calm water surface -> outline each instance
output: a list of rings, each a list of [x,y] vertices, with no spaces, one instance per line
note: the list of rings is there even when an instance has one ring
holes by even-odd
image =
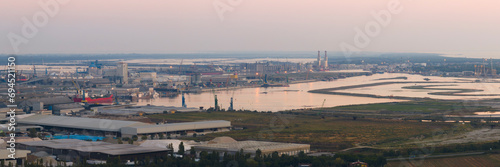
[[[202,106],[206,108],[214,106],[214,95],[216,95],[222,108],[228,108],[230,103],[230,98],[234,97],[234,109],[243,109],[263,111],[279,111],[283,110],[322,107],[324,101],[324,107],[330,107],[353,104],[392,102],[400,101],[402,100],[385,99],[332,95],[328,95],[308,93],[309,90],[335,87],[363,83],[373,82],[374,77],[361,76],[344,79],[340,79],[335,81],[326,81],[295,84],[291,84],[290,87],[258,88],[249,88],[234,90],[211,92],[207,92],[200,94],[185,94],[187,107],[198,107]],[[139,102],[139,105],[144,105],[146,104],[181,107],[181,96],[173,98],[162,98],[150,100],[143,100]],[[386,75],[381,75],[378,77],[385,76]]]
[[[319,89],[361,84],[392,81],[399,82],[404,82],[415,81],[422,82],[424,78],[428,78],[435,82],[454,82],[452,83],[422,83],[416,84],[412,83],[404,84],[396,84],[370,87],[342,90],[342,92],[370,94],[389,96],[389,95],[415,97],[428,97],[438,99],[465,99],[488,98],[497,98],[488,96],[481,97],[429,95],[426,93],[440,91],[434,90],[403,89],[404,86],[423,85],[454,85],[452,86],[441,86],[444,88],[465,88],[480,89],[485,91],[479,93],[500,93],[499,83],[471,83],[477,79],[471,78],[433,77],[405,74],[385,73],[387,74],[377,74],[370,76],[362,76],[354,77],[332,81],[326,81],[296,84],[293,84],[288,87],[262,88],[248,88],[235,90],[211,92],[207,92],[200,94],[185,94],[187,107],[198,107],[202,106],[206,108],[214,106],[214,95],[218,95],[219,104],[223,108],[228,108],[230,103],[230,98],[234,96],[234,108],[263,111],[277,111],[293,109],[311,108],[322,107],[324,101],[324,107],[330,107],[355,104],[380,103],[387,102],[398,102],[402,100],[347,96],[337,95],[329,95],[308,93],[309,90]],[[141,100],[138,105],[152,104],[153,105],[172,106],[181,107],[181,96],[171,98],[162,98],[151,100]],[[403,76],[407,77],[407,80],[400,79],[382,80],[377,79],[386,78],[402,77]]]

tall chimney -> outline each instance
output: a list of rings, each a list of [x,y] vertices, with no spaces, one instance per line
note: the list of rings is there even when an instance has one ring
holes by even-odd
[[[318,64],[318,67],[321,66],[321,60],[320,51],[318,51],[318,56],[317,60]]]
[[[325,58],[324,63],[324,68],[327,69],[328,67],[328,62],[327,51],[325,51],[325,53],[324,60]]]

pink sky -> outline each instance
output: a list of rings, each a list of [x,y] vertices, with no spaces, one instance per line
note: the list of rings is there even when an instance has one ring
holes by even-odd
[[[224,21],[220,20],[212,4],[216,0],[189,1],[183,0],[73,0],[62,6],[58,14],[49,20],[47,25],[40,28],[38,33],[26,43],[19,46],[19,54],[28,53],[165,53],[219,51],[294,51],[323,50],[340,51],[339,44],[343,42],[352,44],[355,34],[354,27],[364,28],[365,24],[374,20],[370,13],[374,11],[386,10],[389,0],[355,0],[343,1],[321,0],[312,1],[300,0],[245,0],[224,15]],[[400,14],[394,15],[389,26],[382,28],[381,35],[371,38],[371,43],[361,51],[397,52],[419,52],[466,53],[470,56],[480,57],[489,54],[489,56],[500,58],[500,20],[499,0],[400,0],[403,10]],[[7,33],[21,34],[22,16],[31,19],[35,13],[43,11],[36,0],[1,0],[0,13],[0,34],[3,34],[0,43],[1,53],[15,53],[7,37]],[[220,0],[226,4],[229,0]]]

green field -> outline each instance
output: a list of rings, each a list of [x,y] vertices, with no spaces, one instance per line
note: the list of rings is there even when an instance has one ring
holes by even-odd
[[[487,154],[483,155],[465,156],[445,158],[427,159],[417,159],[398,161],[391,161],[385,166],[390,167],[397,167],[402,166],[415,167],[419,166],[432,167],[455,166],[475,166],[479,167],[482,166],[486,167],[487,166],[496,167],[500,166],[500,154]]]
[[[385,147],[391,143],[400,143],[410,140],[416,136],[427,135],[431,134],[433,129],[451,129],[453,125],[445,123],[422,123],[414,121],[391,120],[375,119],[363,119],[359,118],[355,120],[351,117],[325,117],[300,114],[261,113],[253,112],[203,112],[199,113],[186,113],[166,114],[150,115],[149,118],[156,122],[164,121],[173,122],[181,122],[205,120],[230,120],[234,128],[243,128],[243,130],[235,130],[228,132],[210,134],[188,139],[201,140],[209,140],[221,136],[229,136],[239,140],[260,140],[285,142],[306,143],[311,144],[313,149],[328,151],[336,151],[358,145],[376,146],[383,144]]]
[[[467,103],[456,101],[450,101],[428,100],[420,100],[418,101],[413,101],[393,103],[386,103],[370,104],[356,105],[342,106],[324,109],[321,110],[328,111],[339,111],[362,112],[390,113],[411,114],[435,114],[440,113],[451,114],[455,113],[470,114],[474,112],[483,111],[487,111],[491,109],[491,107],[483,106],[481,104],[473,103]]]

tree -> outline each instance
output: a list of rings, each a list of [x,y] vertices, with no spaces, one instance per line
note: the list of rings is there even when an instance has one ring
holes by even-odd
[[[133,141],[137,141],[138,140],[138,136],[137,135],[133,135],[132,138]]]
[[[128,143],[132,145],[134,142],[133,140],[128,140]]]
[[[314,159],[312,163],[312,166],[323,166],[322,162],[318,159]]]
[[[196,156],[196,152],[194,148],[191,148],[190,151],[190,155],[195,156]]]
[[[119,138],[118,137],[117,143],[119,144],[123,144],[122,140]]]
[[[255,158],[261,158],[262,154],[262,151],[259,149],[256,150]]]
[[[179,147],[178,154],[183,155],[184,155],[185,150],[183,142],[182,141],[179,145]]]
[[[337,166],[341,166],[345,163],[344,162],[340,157],[337,157],[334,161],[334,165]]]
[[[247,159],[246,161],[246,165],[250,167],[258,167],[259,166],[258,162],[253,159]]]
[[[377,163],[377,165],[383,166],[387,164],[387,159],[382,156],[378,156],[376,161]]]
[[[29,137],[31,137],[32,138],[37,137],[37,130],[35,128],[31,128],[29,131]]]
[[[159,133],[159,137],[160,139],[164,139],[164,137],[163,133]]]
[[[142,135],[141,138],[141,140],[147,140],[147,136],[146,135]]]

